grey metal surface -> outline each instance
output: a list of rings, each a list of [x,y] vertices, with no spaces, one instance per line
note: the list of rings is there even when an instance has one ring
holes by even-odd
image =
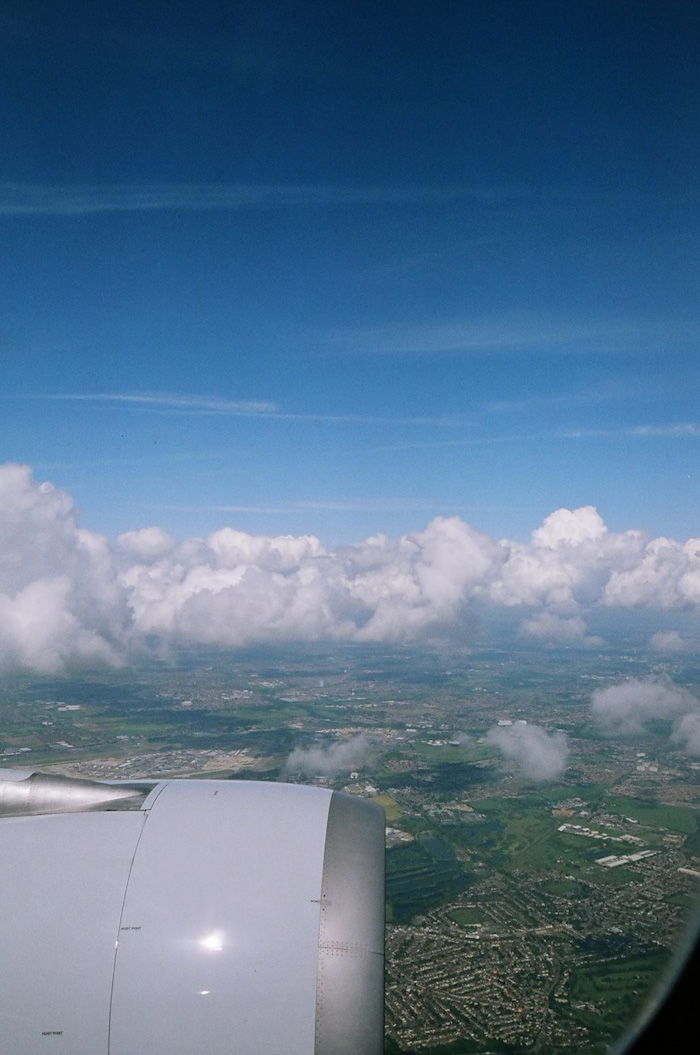
[[[112,1003],[110,1055],[306,1055],[314,1050],[319,921],[322,874],[331,791],[300,786],[242,781],[173,781],[166,784],[153,805],[132,867],[120,928]]]
[[[0,821],[0,934],[2,945],[0,960],[0,1052],[4,1055],[107,1055],[110,993],[120,914],[129,870],[137,842],[147,815],[136,811],[119,813],[88,813],[26,818],[6,818]]]
[[[116,785],[52,774],[21,772],[19,779],[14,773],[0,770],[0,818],[105,810],[139,809],[151,789],[151,785]]]
[[[140,809],[114,812],[103,792],[134,789],[71,780],[47,783],[38,804],[32,800],[33,775],[5,781],[31,790],[19,804],[24,809],[58,808],[58,815],[0,817],[0,1052],[16,1055],[231,1055],[378,1055],[382,1051],[383,1001],[384,820],[382,811],[360,799],[318,788],[242,781],[165,781],[152,786]]]
[[[334,792],[330,805],[323,870],[319,939],[315,1042],[314,1055],[381,1055],[384,1048],[384,954],[385,895],[384,891],[385,813],[377,806],[351,795]]]

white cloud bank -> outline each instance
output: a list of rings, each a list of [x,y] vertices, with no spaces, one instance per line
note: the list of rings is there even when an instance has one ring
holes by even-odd
[[[465,611],[509,609],[521,617],[521,634],[543,642],[595,645],[600,641],[587,632],[590,613],[602,609],[682,610],[700,607],[700,540],[649,539],[637,531],[611,533],[594,507],[554,511],[526,544],[486,536],[456,516],[435,518],[423,529],[392,540],[380,534],[331,552],[314,536],[254,536],[227,526],[205,537],[177,541],[158,526],[125,533],[114,546],[104,536],[80,527],[70,495],[47,484],[35,482],[28,466],[0,465],[0,666],[52,671],[98,662],[114,663],[151,634],[164,643],[202,643],[230,647],[265,641],[311,641],[324,639],[371,642],[410,640],[428,632],[461,627]],[[666,636],[666,648],[676,640]]]
[[[0,668],[17,667],[52,673],[74,664],[115,663],[128,643],[132,627],[132,617],[111,547],[105,537],[79,528],[70,497],[47,483],[35,484],[27,467],[9,464],[0,467]]]
[[[542,727],[519,722],[509,726],[494,726],[486,735],[486,741],[499,749],[505,758],[515,763],[523,777],[539,782],[548,781],[561,775],[566,767],[568,756],[568,748],[565,733],[558,731],[549,735]]]

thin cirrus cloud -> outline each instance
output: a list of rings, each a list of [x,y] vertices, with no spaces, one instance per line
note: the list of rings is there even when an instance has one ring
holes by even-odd
[[[157,525],[125,532],[115,543],[81,525],[70,494],[47,483],[36,482],[28,465],[5,464],[0,473],[0,668],[56,672],[97,664],[118,664],[156,639],[163,645],[213,646],[230,649],[260,643],[331,641],[378,643],[419,641],[443,633],[466,636],[480,616],[516,619],[522,636],[536,643],[588,647],[602,644],[588,629],[602,616],[609,625],[616,612],[645,610],[651,622],[656,612],[665,630],[654,638],[655,649],[677,646],[680,636],[669,637],[671,613],[700,613],[700,539],[651,538],[636,530],[612,533],[594,507],[558,510],[549,515],[526,543],[490,537],[456,515],[434,517],[426,527],[393,539],[379,533],[333,551],[311,535],[254,535],[229,525],[206,536],[178,540]],[[627,720],[625,701],[611,711]]]
[[[459,199],[471,199],[482,204],[495,203],[529,195],[531,191],[525,187],[397,186],[290,185],[278,184],[193,184],[93,185],[46,185],[2,183],[0,187],[0,215],[11,216],[34,215],[79,215],[93,213],[192,210],[215,210],[222,211],[297,207],[306,208],[328,205],[438,203]]]
[[[488,401],[483,406],[483,410],[488,413],[505,414],[547,410],[561,408],[565,409],[574,406],[606,403],[629,398],[630,393],[628,384],[624,389],[620,386],[618,390],[611,388],[605,390],[571,391],[563,393],[540,394],[517,399],[501,399]]]
[[[574,439],[619,438],[687,438],[700,437],[700,425],[688,422],[664,425],[639,425],[615,428],[578,428],[568,429],[560,434],[562,438]]]
[[[552,433],[543,433],[520,434],[481,436],[471,436],[454,439],[409,441],[383,445],[377,449],[385,452],[396,451],[488,446],[514,443],[521,444],[526,442],[552,438]]]
[[[351,501],[332,499],[306,500],[297,500],[274,506],[266,506],[250,504],[237,504],[191,505],[154,503],[146,507],[155,510],[200,513],[203,508],[213,512],[251,514],[277,514],[286,516],[296,513],[305,513],[309,511],[356,512],[433,511],[441,505],[449,506],[451,511],[483,511],[487,507],[482,506],[457,504],[453,502],[412,498],[391,498],[377,499],[368,498]],[[503,507],[498,507],[497,511],[503,511]]]
[[[278,412],[278,405],[268,401],[246,400],[240,401],[190,395],[159,393],[95,392],[97,393],[38,393],[33,395],[17,397],[37,400],[79,402],[102,402],[134,406],[146,409],[179,411],[201,413],[218,413],[239,416],[272,416]]]
[[[602,405],[614,403],[627,404],[632,399],[657,400],[665,395],[670,397],[677,394],[678,382],[663,368],[654,375],[624,374],[615,378],[606,378],[605,382],[591,387],[574,387],[570,385],[564,390],[540,391],[513,398],[499,398],[485,402],[482,409],[486,412],[500,414],[517,413],[583,406]]]
[[[455,416],[393,416],[350,414],[310,413],[282,411],[276,403],[268,401],[239,401],[208,397],[165,393],[86,392],[82,393],[41,393],[0,396],[4,399],[90,403],[105,403],[159,413],[174,413],[196,415],[216,415],[285,421],[396,425],[439,426],[453,426],[467,424]]]
[[[603,323],[596,325],[576,322],[553,324],[527,320],[514,319],[498,322],[487,320],[407,326],[391,326],[330,332],[322,338],[327,349],[358,354],[414,354],[523,352],[549,354],[577,354],[595,351],[627,351],[639,340],[640,329],[632,324],[611,325]]]

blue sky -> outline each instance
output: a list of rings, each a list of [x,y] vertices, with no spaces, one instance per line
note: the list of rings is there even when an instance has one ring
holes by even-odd
[[[86,526],[111,536],[157,523],[177,537],[205,534],[228,523],[252,533],[314,533],[329,545],[420,528],[437,514],[456,514],[490,535],[523,539],[558,507],[596,506],[614,531],[636,527],[678,538],[698,535],[699,374],[698,369],[698,11],[696,3],[559,2],[145,3],[18,0],[0,12],[3,116],[0,126],[1,461],[19,461],[72,494]]]

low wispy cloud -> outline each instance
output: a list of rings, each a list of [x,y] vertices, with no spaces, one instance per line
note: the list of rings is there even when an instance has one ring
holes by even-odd
[[[482,204],[495,203],[522,197],[527,191],[519,187],[489,188],[450,186],[377,186],[246,184],[154,184],[132,185],[41,185],[2,183],[0,187],[0,216],[76,215],[102,213],[187,210],[192,211],[212,210],[225,211],[294,208],[315,208],[326,205],[337,206],[363,204],[425,204],[447,202],[457,199],[473,200]]]
[[[285,769],[291,773],[298,773],[310,776],[329,776],[345,772],[362,769],[368,758],[371,746],[365,734],[359,734],[349,739],[336,741],[328,745],[320,745],[309,748],[297,748],[292,751],[286,763]]]
[[[531,618],[523,620],[520,626],[520,633],[523,637],[537,640],[545,644],[556,646],[576,645],[591,648],[603,646],[603,639],[596,635],[589,635],[587,625],[584,619],[579,616],[563,616],[551,611],[542,611]]]
[[[651,648],[656,651],[664,653],[681,653],[685,651],[689,648],[689,642],[685,639],[676,631],[659,631],[652,635],[649,642]]]
[[[534,781],[541,782],[552,780],[561,775],[565,770],[568,758],[568,748],[565,734],[559,731],[549,734],[541,727],[520,722],[507,726],[493,726],[486,735],[486,741],[499,749],[504,757],[515,764],[522,776]]]
[[[617,736],[638,736],[643,733],[648,722],[655,719],[666,719],[672,721],[670,740],[689,755],[700,755],[700,700],[688,689],[673,682],[667,675],[629,680],[597,690],[592,694],[591,703],[593,717],[603,730]]]
[[[686,714],[677,721],[670,740],[691,756],[700,756],[700,710],[696,710]]]
[[[674,718],[697,710],[700,702],[688,689],[677,685],[667,676],[638,679],[629,679],[621,683],[596,690],[592,695],[591,703],[593,716],[601,727],[617,735],[638,734],[643,731],[645,723],[651,719]]]

